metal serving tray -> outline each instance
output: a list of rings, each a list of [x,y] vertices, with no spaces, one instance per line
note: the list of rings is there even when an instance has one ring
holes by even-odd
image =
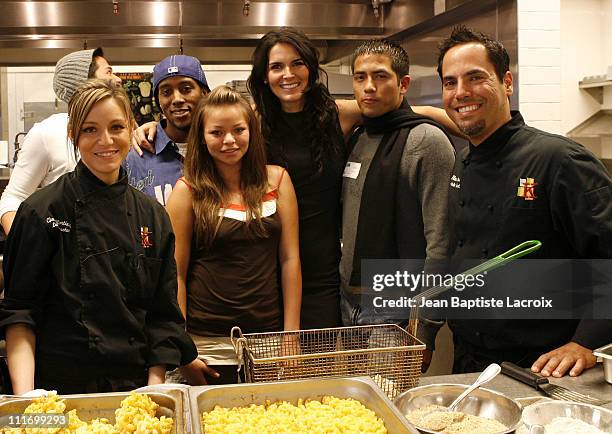
[[[278,382],[262,383],[253,383],[217,386],[205,386],[191,387],[189,392],[191,405],[192,427],[194,434],[200,434],[204,432],[201,423],[201,416],[203,412],[213,410],[216,405],[228,408],[246,406],[253,404],[265,404],[266,400],[273,401],[286,401],[296,405],[298,399],[315,399],[319,400],[326,395],[332,395],[339,398],[352,398],[358,400],[382,419],[389,433],[410,433],[418,434],[417,430],[404,418],[387,397],[369,377],[360,377],[358,378],[324,378]]]
[[[180,404],[177,409],[182,409],[182,418],[183,424],[181,425],[183,430],[177,432],[191,433],[191,420],[189,400],[189,390],[190,386],[184,384],[172,383],[164,383],[162,384],[147,386],[134,390],[135,392],[148,394],[151,393],[166,394],[177,400]],[[177,420],[175,416],[175,421]]]
[[[121,400],[129,396],[129,392],[119,392],[117,393],[82,394],[68,395],[60,395],[61,398],[66,400],[66,412],[75,408],[80,419],[88,422],[95,418],[106,418],[113,424],[115,420],[115,410],[120,407]],[[178,389],[169,393],[159,393],[147,392],[142,394],[147,395],[160,406],[156,414],[157,417],[165,416],[174,418],[174,427],[171,434],[182,434],[187,432],[186,420],[183,408],[182,392]],[[15,396],[0,403],[0,414],[21,414],[32,401],[32,398],[23,398]]]
[[[604,377],[607,383],[612,384],[612,343],[594,350],[593,354],[597,357],[601,357],[603,363]]]

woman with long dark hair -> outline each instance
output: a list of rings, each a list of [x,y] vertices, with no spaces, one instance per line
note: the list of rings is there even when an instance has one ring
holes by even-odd
[[[301,31],[284,28],[269,32],[260,40],[253,54],[253,68],[247,84],[253,98],[266,141],[268,162],[287,168],[294,183],[299,208],[300,252],[302,268],[303,290],[301,321],[302,328],[336,327],[341,325],[339,306],[339,285],[340,235],[339,230],[341,181],[345,160],[344,142],[338,107],[320,78],[324,73],[319,64],[319,54],[312,42]]]

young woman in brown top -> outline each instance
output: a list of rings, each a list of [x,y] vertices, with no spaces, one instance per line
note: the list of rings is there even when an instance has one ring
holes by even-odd
[[[248,102],[236,92],[225,86],[220,86],[199,103],[193,117],[183,175],[173,191],[167,206],[175,233],[179,304],[187,320],[187,329],[197,346],[201,358],[181,369],[181,374],[191,385],[212,382],[230,383],[236,381],[237,362],[229,340],[230,329],[239,325],[243,332],[263,332],[300,329],[301,277],[299,255],[297,206],[294,189],[289,176],[282,167],[265,165],[265,150],[258,120]]]

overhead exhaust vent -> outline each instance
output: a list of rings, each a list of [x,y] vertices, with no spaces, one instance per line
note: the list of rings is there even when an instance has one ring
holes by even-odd
[[[380,17],[380,10],[381,4],[387,3],[391,3],[392,0],[372,0],[372,4],[374,15],[377,19],[378,18]]]

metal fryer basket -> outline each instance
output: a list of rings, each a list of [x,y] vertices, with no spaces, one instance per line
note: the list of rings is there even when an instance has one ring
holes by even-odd
[[[391,399],[403,391],[418,385],[423,353],[425,345],[401,327],[393,324],[332,328],[279,332],[243,334],[237,326],[232,329],[232,341],[245,370],[246,382],[266,382],[323,377],[346,377],[369,376]]]

